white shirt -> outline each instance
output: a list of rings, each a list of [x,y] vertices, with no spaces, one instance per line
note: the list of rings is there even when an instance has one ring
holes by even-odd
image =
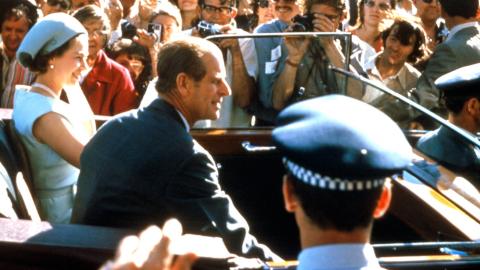
[[[299,265],[297,266],[297,270],[323,270],[321,269],[330,270],[334,269],[337,270],[367,270],[382,269],[379,264],[374,252],[373,247],[369,244],[333,244],[331,245],[324,245],[307,248],[300,253],[298,259]]]

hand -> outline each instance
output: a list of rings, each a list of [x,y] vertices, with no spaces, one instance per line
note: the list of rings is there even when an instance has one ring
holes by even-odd
[[[182,230],[181,224],[175,219],[170,219],[164,224],[163,231],[156,226],[151,226],[142,232],[139,236],[126,236],[121,242],[117,251],[116,259],[103,267],[101,269],[122,270],[135,270],[139,269],[146,270],[190,270],[197,257],[192,253],[181,255],[174,259],[170,249],[170,243],[181,236]]]
[[[289,60],[295,63],[300,63],[310,43],[310,38],[300,37],[284,37],[284,42],[288,51],[288,56]],[[286,32],[292,32],[293,30],[292,25],[286,29]]]
[[[230,39],[220,39],[217,43],[220,47],[225,49],[229,49],[233,51],[236,50],[240,51],[239,43],[237,38],[232,38]],[[221,27],[220,30],[223,34],[236,34],[239,30],[233,26],[228,24]]]
[[[157,1],[155,0],[140,0],[138,9],[139,11],[138,13],[141,21],[143,21],[148,22],[150,18],[157,6]]]
[[[123,16],[123,7],[120,1],[118,0],[109,0],[107,5],[105,7],[105,11],[110,21],[112,31],[117,29],[121,20]]]
[[[314,15],[313,24],[314,30],[317,32],[335,32],[338,26],[336,23],[324,15],[316,13]],[[323,45],[327,45],[329,43],[333,43],[333,37],[320,37],[320,41]]]
[[[152,33],[150,33],[144,29],[137,29],[137,33],[134,37],[133,40],[139,44],[148,48],[153,48],[157,39],[156,35]],[[162,37],[158,37],[159,40]]]

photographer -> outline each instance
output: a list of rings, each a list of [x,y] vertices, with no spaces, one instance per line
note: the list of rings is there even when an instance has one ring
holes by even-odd
[[[250,125],[250,120],[251,116],[242,109],[249,105],[254,92],[255,82],[257,71],[256,53],[253,40],[232,38],[233,39],[222,39],[214,40],[226,56],[227,80],[231,87],[232,91],[232,95],[223,98],[222,106],[219,119],[210,124],[214,127],[245,127]],[[248,33],[236,27],[234,19],[238,13],[235,7],[235,0],[200,0],[197,10],[200,20],[198,26],[183,32],[187,35],[205,37],[214,34],[246,34]]]
[[[292,37],[294,38],[285,38],[285,42],[288,52],[283,69],[273,86],[272,103],[275,109],[280,110],[290,103],[301,100],[333,93],[338,93],[343,84],[343,77],[334,73],[329,67],[332,65],[338,68],[344,68],[345,64],[345,58],[341,51],[340,45],[336,43],[333,37],[322,37],[314,39]],[[301,27],[305,27],[300,31],[335,32],[343,19],[345,6],[344,0],[311,0],[306,2],[306,13],[308,16],[302,20]],[[355,98],[361,98],[363,94],[362,88],[357,81],[350,80],[346,90],[346,94]],[[298,23],[290,26],[286,31],[294,31],[299,25]]]

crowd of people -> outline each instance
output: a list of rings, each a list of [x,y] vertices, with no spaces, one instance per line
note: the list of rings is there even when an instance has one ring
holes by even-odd
[[[150,224],[158,224],[173,216],[178,218],[188,232],[221,236],[229,250],[240,255],[280,261],[278,256],[249,233],[248,223],[219,184],[217,167],[211,156],[188,132],[195,127],[244,127],[277,125],[272,137],[283,154],[287,173],[283,186],[286,210],[295,214],[300,229],[303,251],[299,262],[307,268],[317,254],[343,254],[334,247],[307,249],[330,243],[349,243],[344,249],[365,258],[365,266],[378,267],[368,241],[373,217],[378,217],[388,208],[389,194],[387,177],[408,165],[410,149],[399,128],[432,129],[434,125],[411,108],[373,88],[335,72],[331,67],[342,68],[380,83],[445,117],[450,121],[473,134],[480,131],[480,94],[474,90],[479,81],[468,84],[470,91],[449,91],[466,85],[460,75],[435,82],[443,75],[462,67],[468,75],[480,61],[480,27],[477,22],[478,0],[349,0],[239,0],[179,0],[175,2],[146,0],[13,0],[3,7],[0,16],[0,95],[2,108],[13,108],[12,121],[30,159],[35,191],[43,218],[54,223],[72,223],[141,229]],[[432,156],[459,171],[468,170],[470,179],[479,179],[480,149],[463,148],[465,159],[445,159],[449,151],[427,151],[433,141],[446,132],[440,129],[418,144]],[[245,37],[252,33],[281,33],[295,31],[310,32],[351,33],[351,44],[335,35],[316,37]],[[114,116],[97,133],[93,115]],[[210,35],[230,34],[228,38],[206,40]],[[329,202],[337,200],[335,213],[327,211]],[[379,134],[372,134],[373,124],[383,127]],[[356,200],[358,209],[343,206]],[[385,142],[381,134],[397,142]],[[319,234],[328,238],[313,241]],[[345,54],[347,46],[352,48],[349,56]],[[326,122],[311,121],[313,116]]]

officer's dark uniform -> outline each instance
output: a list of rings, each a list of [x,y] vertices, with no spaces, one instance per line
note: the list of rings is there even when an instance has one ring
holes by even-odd
[[[296,103],[288,107],[280,113],[277,119],[277,125],[272,134],[274,143],[282,154],[284,164],[293,181],[303,182],[305,187],[334,194],[347,193],[351,194],[350,198],[366,193],[372,194],[382,188],[387,177],[401,171],[410,163],[412,156],[411,147],[397,124],[382,112],[368,104],[345,96],[337,95],[329,95]],[[298,270],[311,269],[381,269],[372,247],[369,243],[343,243],[338,243],[304,247],[299,256]],[[333,206],[326,203],[325,208]]]
[[[417,148],[422,152],[442,165],[471,181],[478,187],[480,186],[480,149],[467,142],[460,138],[458,134],[445,127],[441,127],[436,130],[429,132],[418,141]],[[435,84],[442,92],[444,100],[463,99],[471,97],[476,97],[480,99],[480,63],[455,70],[442,76],[435,81]]]

